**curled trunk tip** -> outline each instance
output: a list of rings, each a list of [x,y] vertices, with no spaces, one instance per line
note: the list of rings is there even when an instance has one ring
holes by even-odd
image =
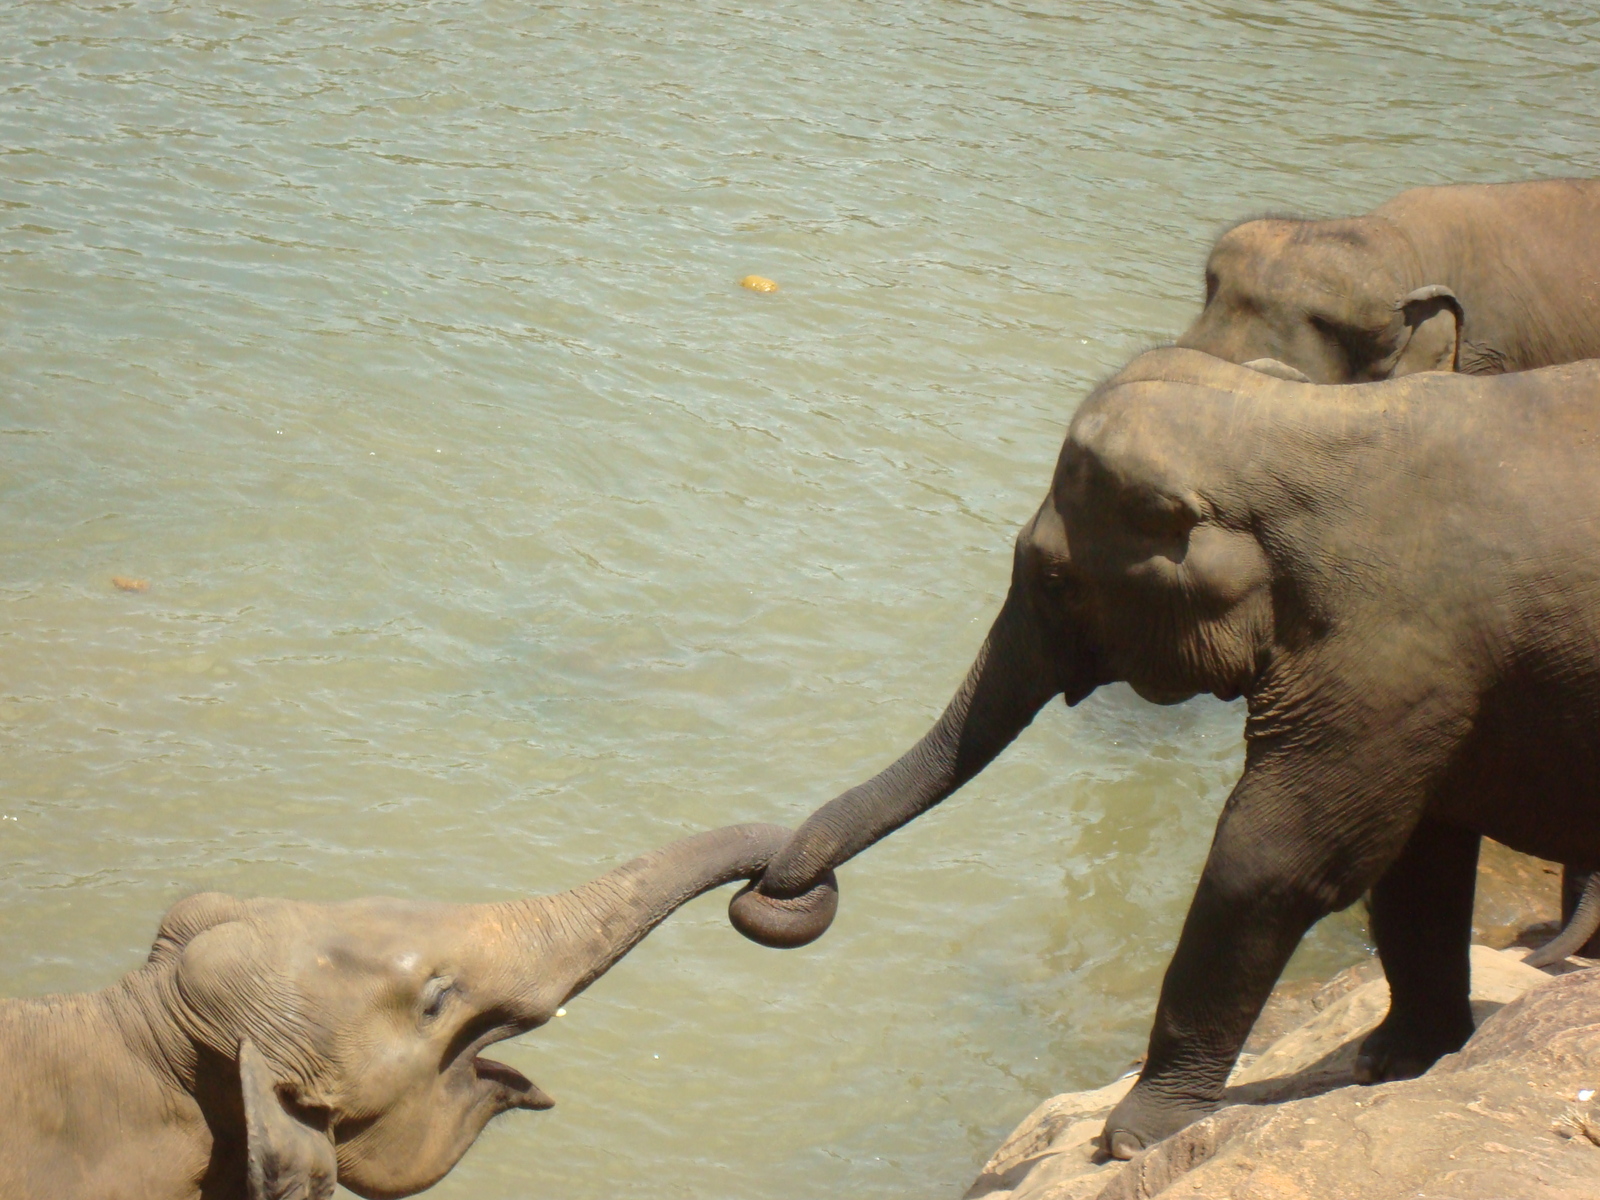
[[[743,935],[765,946],[784,947],[803,945],[826,930],[838,898],[832,869],[940,802],[985,767],[1025,728],[1048,700],[1062,691],[1049,645],[1016,581],[965,679],[935,725],[900,758],[867,781],[839,795],[812,814],[776,854],[754,887],[741,892],[730,907],[730,920]]]
[[[769,948],[782,949],[797,948],[816,940],[830,927],[838,906],[837,879],[831,869],[824,872],[810,889],[792,897],[769,896],[759,891],[755,883],[748,883],[730,901],[729,918],[734,927],[747,938]]]

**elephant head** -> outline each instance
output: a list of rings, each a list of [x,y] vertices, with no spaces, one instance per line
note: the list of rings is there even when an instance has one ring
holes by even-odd
[[[541,1026],[682,904],[712,887],[756,874],[789,834],[782,827],[745,824],[686,838],[566,893],[502,903],[454,906],[376,898],[325,904],[207,894],[186,899],[167,913],[148,964],[109,995],[121,1023],[152,1029],[169,1070],[197,1100],[219,1143],[242,1146],[247,1193],[251,1199],[331,1196],[335,1181],[365,1197],[401,1197],[429,1187],[450,1171],[492,1117],[512,1109],[548,1109],[554,1102],[518,1071],[483,1055],[488,1046]],[[835,897],[826,883],[783,913],[790,929],[816,936],[831,918]]]
[[[1084,401],[1070,425],[1047,496],[1016,538],[1009,592],[962,685],[933,727],[894,764],[815,811],[757,881],[735,898],[730,913],[741,932],[763,944],[790,944],[775,922],[776,903],[806,894],[830,870],[947,797],[997,756],[1056,694],[1075,705],[1102,684],[1125,680],[1148,701],[1174,703],[1204,692],[1231,699],[1250,690],[1268,661],[1275,639],[1287,636],[1275,606],[1272,564],[1255,531],[1254,496],[1239,484],[1237,466],[1259,452],[1257,433],[1230,425],[1232,407],[1259,392],[1290,387],[1260,373],[1191,352],[1166,350],[1143,355]],[[1152,420],[1155,404],[1180,415],[1177,420]],[[1130,391],[1149,395],[1151,405],[1125,405]]]
[[[1205,308],[1176,344],[1303,382],[1346,383],[1379,380],[1427,370],[1455,370],[1460,352],[1463,309],[1451,288],[1426,280],[1415,249],[1396,224],[1376,216],[1340,220],[1259,219],[1242,223],[1220,237],[1211,251],[1205,270]]]

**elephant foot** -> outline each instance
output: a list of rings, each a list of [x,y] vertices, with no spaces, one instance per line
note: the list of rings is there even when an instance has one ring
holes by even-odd
[[[1357,1083],[1372,1084],[1414,1078],[1423,1074],[1442,1056],[1460,1049],[1474,1031],[1469,1013],[1464,1020],[1443,1021],[1430,1028],[1419,1028],[1417,1023],[1386,1020],[1363,1041],[1359,1049],[1353,1072]]]
[[[1136,1085],[1108,1115],[1100,1137],[1100,1151],[1112,1158],[1126,1161],[1142,1150],[1216,1111],[1221,1105],[1221,1098],[1170,1097],[1158,1095],[1140,1085]]]

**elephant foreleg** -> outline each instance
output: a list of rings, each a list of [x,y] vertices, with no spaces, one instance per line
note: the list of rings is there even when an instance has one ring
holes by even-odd
[[[1276,980],[1307,929],[1330,909],[1291,883],[1284,888],[1263,877],[1253,886],[1229,875],[1214,846],[1163,983],[1144,1067],[1133,1090],[1108,1116],[1102,1136],[1103,1150],[1122,1159],[1211,1113],[1221,1104],[1227,1077]]]
[[[1371,890],[1371,929],[1390,988],[1390,1008],[1385,1020],[1362,1043],[1355,1067],[1357,1081],[1371,1083],[1416,1077],[1443,1055],[1455,1051],[1471,1036],[1474,1027],[1469,1002],[1470,980],[1469,947],[1480,837],[1472,831],[1426,818],[1417,825],[1401,853]]]
[[[1305,725],[1247,741],[1246,770],[1226,804],[1174,956],[1164,979],[1146,1063],[1137,1084],[1107,1118],[1101,1146],[1116,1157],[1126,1157],[1214,1110],[1221,1102],[1228,1075],[1277,978],[1306,930],[1325,915],[1346,907],[1374,885],[1401,855],[1419,820],[1431,782],[1453,745],[1450,708],[1409,703],[1401,712],[1374,712],[1371,719],[1345,728]]]
[[[1370,886],[1406,835],[1405,828],[1382,830],[1377,849],[1330,838],[1333,823],[1315,820],[1317,801],[1312,771],[1283,760],[1265,769],[1249,766],[1226,805],[1175,952],[1163,982],[1145,1064],[1137,1084],[1107,1118],[1101,1144],[1106,1151],[1123,1159],[1218,1108],[1231,1068],[1281,972],[1307,929],[1323,916],[1350,903]],[[1350,822],[1350,828],[1374,833],[1368,822]]]

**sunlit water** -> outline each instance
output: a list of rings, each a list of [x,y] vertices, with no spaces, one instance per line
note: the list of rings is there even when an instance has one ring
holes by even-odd
[[[1407,184],[1595,173],[1597,20],[1588,3],[938,3],[604,4],[463,3],[79,5],[53,0],[0,9],[3,384],[0,412],[0,957],[12,995],[98,987],[140,962],[162,910],[196,889],[327,899],[372,893],[473,901],[566,887],[682,833],[741,819],[793,821],[889,760],[921,732],[959,680],[1006,585],[1011,535],[1041,496],[1067,417],[1096,378],[1189,321],[1207,243],[1228,220],[1265,211],[1361,212]],[[561,1100],[553,1114],[502,1118],[437,1195],[773,1199],[956,1196],[1010,1125],[1051,1091],[1104,1082],[1138,1052],[1216,812],[1240,766],[1241,710],[1208,700],[1160,710],[1111,688],[1071,712],[1057,705],[961,796],[847,867],[835,931],[799,953],[765,952],[730,932],[721,894],[688,907],[553,1024],[504,1054]],[[1352,914],[1319,928],[1291,970],[1325,973],[1364,951]],[[736,286],[752,271],[780,281],[769,297]],[[149,579],[148,593],[116,591],[113,574]]]

